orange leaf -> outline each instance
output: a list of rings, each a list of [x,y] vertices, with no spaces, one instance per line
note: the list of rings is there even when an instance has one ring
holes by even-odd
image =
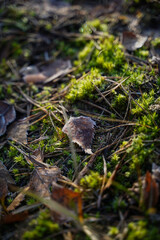
[[[146,206],[147,210],[149,208],[154,208],[156,205],[158,201],[159,197],[159,188],[158,184],[155,180],[152,175],[148,170],[145,176],[145,181],[143,185],[142,199],[142,203]]]
[[[77,193],[69,189],[66,188],[56,187],[56,185],[53,189],[52,194],[51,196],[53,200],[54,200],[71,210],[76,211],[74,212],[78,213],[79,219],[82,223],[83,222],[82,209],[82,201],[81,194],[79,193]]]

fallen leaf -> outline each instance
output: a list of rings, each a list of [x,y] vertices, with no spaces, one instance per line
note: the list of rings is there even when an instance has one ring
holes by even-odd
[[[71,62],[70,60],[65,60],[67,61],[60,59],[58,59],[56,60],[47,67],[46,66],[43,70],[43,74],[48,77],[46,81],[44,82],[46,83],[50,82],[59,77],[66,75],[70,71],[72,67]]]
[[[23,77],[23,80],[27,83],[36,83],[34,84],[38,83],[42,83],[48,78],[42,73],[38,73],[36,74],[29,74]]]
[[[85,117],[81,116],[79,117],[70,117],[69,121],[65,124],[62,130],[65,133],[72,139],[72,141],[76,143],[80,146],[81,146],[84,151],[89,154],[92,154],[91,147],[92,140],[94,136],[94,126],[97,124],[89,117]]]
[[[33,172],[29,183],[30,189],[30,190],[39,194],[39,196],[44,197],[48,197],[50,196],[49,187],[52,183],[52,182],[56,182],[59,176],[60,177],[61,170],[57,167],[43,168],[45,167],[36,167],[36,168]]]
[[[24,76],[26,75],[30,75],[39,73],[39,71],[37,67],[33,65],[34,66],[30,65],[32,66],[25,66],[20,69],[20,74]]]
[[[9,214],[2,217],[0,221],[1,224],[9,224],[11,223],[24,221],[28,216],[28,211],[25,211],[20,213],[14,214]]]
[[[6,181],[6,180],[1,177],[0,178],[0,200],[5,198],[7,196],[8,192],[8,185]]]
[[[11,105],[4,101],[0,101],[0,136],[4,134],[6,132],[6,128],[8,124],[14,121],[16,117],[16,113],[13,105]]]
[[[2,162],[1,160],[0,162],[0,199],[2,200],[7,196],[8,192],[8,187],[12,185],[15,185],[15,183],[13,179],[10,175],[9,172]]]
[[[27,133],[29,125],[29,124],[28,120],[24,119],[22,119],[20,120],[15,123],[14,123],[8,128],[7,139],[15,140],[23,144],[27,144]]]
[[[125,31],[127,32],[123,32],[122,39],[122,43],[125,47],[127,50],[132,51],[136,50],[137,49],[142,47],[147,40],[147,37],[146,36],[142,36],[134,33],[135,32]]]
[[[65,207],[69,209],[74,211],[79,217],[79,219],[82,223],[83,219],[82,208],[82,201],[81,194],[73,191],[69,189],[61,187],[53,186],[52,195],[51,193],[51,198],[59,203]],[[54,212],[54,218],[55,218],[60,221],[66,220],[66,217],[60,215]]]
[[[159,197],[159,188],[158,184],[152,175],[148,170],[145,176],[145,180],[142,186],[142,197],[141,204],[144,204],[147,209],[151,209],[155,207],[158,201]]]
[[[72,67],[71,62],[70,60],[66,60],[58,59],[49,64],[44,66],[39,70],[35,67],[34,69],[34,66],[30,66],[21,70],[21,74],[23,74],[23,80],[28,83],[47,83],[52,81],[55,79],[65,75],[65,74],[69,73],[69,72]]]
[[[5,179],[8,184],[13,184],[14,186],[15,183],[9,172],[5,166],[2,162],[1,160],[0,162],[0,177],[4,179]]]

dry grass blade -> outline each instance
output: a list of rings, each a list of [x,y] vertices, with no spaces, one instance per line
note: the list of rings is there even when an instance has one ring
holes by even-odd
[[[101,200],[102,196],[105,186],[107,174],[107,168],[106,161],[104,157],[104,156],[103,154],[103,159],[104,169],[104,173],[103,177],[102,184],[98,198],[97,204],[98,208],[100,208]]]
[[[98,152],[97,150],[94,154],[92,154],[90,159],[86,166],[80,171],[77,177],[74,182],[75,183],[77,184],[82,177],[87,174],[90,169],[91,169],[93,165],[96,160],[96,157],[100,154],[101,150],[101,148]]]
[[[112,107],[112,106],[106,98],[101,92],[97,86],[93,84],[98,93],[99,93],[104,100],[116,114],[121,118],[123,117]]]
[[[114,180],[117,173],[117,172],[121,166],[122,163],[126,155],[126,152],[123,157],[115,167],[114,171],[113,172],[108,180],[106,184],[103,188],[103,190],[110,188],[110,187],[112,184]]]
[[[82,228],[83,230],[86,234],[91,240],[101,240],[102,239],[97,232],[96,232],[90,227],[86,225],[83,225]]]
[[[49,167],[49,165],[45,163],[37,161],[35,157],[34,157],[29,154],[28,154],[21,149],[17,147],[17,146],[13,144],[9,141],[8,142],[9,144],[15,148],[21,153],[22,153],[26,160],[30,159],[29,160],[31,161],[28,161],[28,164],[32,163],[31,162],[35,165],[37,165],[41,167]]]
[[[77,215],[77,214],[70,210],[65,207],[56,201],[52,199],[47,199],[38,195],[39,194],[36,194],[30,191],[26,192],[25,194],[34,198],[38,201],[47,206],[50,210],[54,211],[63,216],[69,217],[80,227],[81,223],[80,225],[79,219]]]
[[[126,77],[128,78],[123,79],[117,82],[115,80],[114,83],[116,86],[107,91],[106,91],[102,93],[104,96],[105,97],[109,95],[113,90],[115,90],[123,84],[121,83],[123,83],[131,77]],[[99,102],[104,98],[102,97],[98,99],[97,102]]]

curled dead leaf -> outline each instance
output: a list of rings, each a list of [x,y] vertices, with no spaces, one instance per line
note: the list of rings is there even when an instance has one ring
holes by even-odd
[[[65,124],[62,130],[65,133],[70,137],[72,141],[76,143],[80,146],[81,146],[84,151],[89,154],[92,154],[91,146],[92,140],[94,136],[94,126],[97,124],[89,117],[79,116],[81,117],[70,117],[69,121]]]

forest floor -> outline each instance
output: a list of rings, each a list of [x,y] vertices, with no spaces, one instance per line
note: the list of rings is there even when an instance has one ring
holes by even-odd
[[[26,239],[103,240],[140,240],[144,239],[153,240],[160,239],[160,135],[160,24],[160,1],[145,0],[133,1],[60,1],[56,0],[24,1],[16,1],[0,1],[0,154],[0,239],[5,240],[14,239]]]

